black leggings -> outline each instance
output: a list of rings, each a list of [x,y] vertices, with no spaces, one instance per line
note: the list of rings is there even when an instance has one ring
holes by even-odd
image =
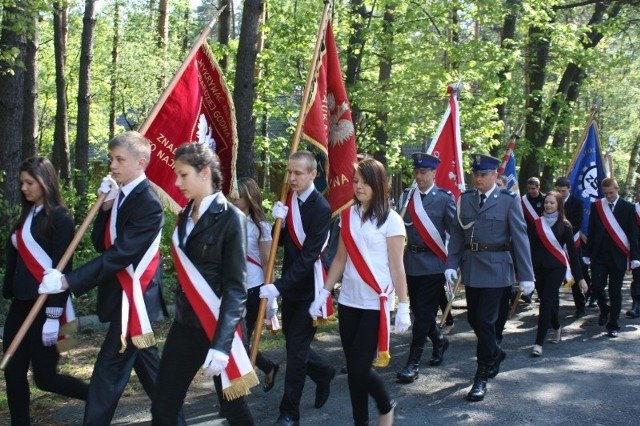
[[[542,346],[550,326],[555,330],[560,329],[559,316],[559,290],[565,276],[566,267],[559,267],[557,268],[536,268],[534,272],[536,280],[535,286],[540,299],[539,309],[538,326],[535,344]]]
[[[247,342],[246,348],[248,353],[250,354],[250,345],[257,318],[260,301],[259,294],[260,286],[248,289],[248,294],[246,306],[246,313],[245,317]],[[272,371],[273,366],[271,361],[259,351],[257,353],[255,364],[263,373],[268,374]]]

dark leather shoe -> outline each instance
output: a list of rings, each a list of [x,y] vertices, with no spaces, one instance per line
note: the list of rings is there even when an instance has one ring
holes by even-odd
[[[467,395],[467,400],[471,402],[475,402],[483,400],[486,393],[487,380],[481,377],[476,377],[473,384],[471,389]]]
[[[612,338],[617,338],[619,335],[619,331],[616,329],[611,329],[613,330],[608,330],[608,336]]]
[[[585,316],[586,314],[585,310],[583,309],[581,310],[577,310],[575,314],[575,318],[581,318]]]
[[[625,312],[625,317],[631,319],[638,318],[639,315],[633,310],[629,310]]]
[[[271,372],[272,376],[270,382],[267,382],[265,378],[265,383],[263,386],[263,391],[265,392],[269,392],[273,387],[275,383],[277,373],[278,373],[279,369],[279,365],[274,363],[272,363],[272,368]]]
[[[438,366],[443,363],[443,358],[444,352],[448,349],[449,345],[449,340],[443,337],[442,341],[435,347],[433,348],[432,355],[428,362],[432,366]]]
[[[284,415],[286,416],[280,416],[277,420],[273,425],[274,426],[299,426],[299,422],[298,420],[294,420],[288,416]]]
[[[331,368],[331,372],[328,376],[327,380],[323,383],[317,385],[316,389],[316,393],[314,407],[318,409],[322,407],[327,401],[329,397],[330,393],[330,384],[334,377],[336,373],[335,369]]]
[[[408,363],[401,371],[397,373],[397,378],[400,383],[412,383],[418,377],[419,369],[419,364],[413,363]]]
[[[340,371],[341,374],[348,374],[348,369],[346,365],[342,367]]]
[[[506,359],[506,354],[507,353],[500,349],[498,354],[494,359],[494,365],[489,368],[488,377],[489,378],[495,378],[498,374],[500,370],[500,363]]]

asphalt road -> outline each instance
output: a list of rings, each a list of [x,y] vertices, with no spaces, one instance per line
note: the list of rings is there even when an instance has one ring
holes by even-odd
[[[451,344],[440,367],[430,367],[426,364],[430,348],[425,351],[420,377],[412,384],[404,385],[396,383],[395,376],[406,360],[410,335],[392,335],[392,358],[390,367],[379,370],[398,404],[396,415],[396,425],[636,425],[640,423],[640,319],[621,319],[621,335],[614,339],[607,337],[604,328],[597,325],[598,309],[587,308],[587,317],[573,319],[574,310],[570,292],[563,289],[561,295],[561,322],[563,326],[563,338],[560,344],[545,343],[543,357],[531,358],[530,353],[535,337],[538,304],[519,306],[515,316],[507,324],[503,346],[508,355],[502,365],[500,374],[489,382],[487,394],[483,402],[470,403],[465,400],[475,372],[475,338],[466,321],[466,310],[454,308],[455,326],[449,337]],[[332,392],[328,403],[321,409],[313,409],[315,385],[308,379],[301,404],[301,425],[352,425],[346,376],[338,374],[332,384]],[[217,416],[218,409],[210,378],[201,377],[196,379],[190,390],[185,408],[189,425],[223,425],[228,423]],[[278,416],[278,406],[283,389],[284,349],[268,352],[273,360],[282,363],[275,388],[267,394],[257,386],[248,400],[257,425],[271,425]],[[149,425],[149,402],[145,395],[123,396],[113,425]],[[314,348],[338,369],[344,364],[338,335],[323,335],[314,344]],[[78,424],[82,417],[83,405],[73,401],[56,412],[56,420],[66,424]],[[624,291],[623,316],[630,303],[627,280]],[[370,403],[371,424],[375,424],[376,414],[374,406]],[[453,305],[460,307],[464,301],[458,300]]]

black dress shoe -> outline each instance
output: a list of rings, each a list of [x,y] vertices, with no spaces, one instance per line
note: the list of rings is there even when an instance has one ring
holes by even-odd
[[[467,395],[467,400],[471,402],[475,402],[483,400],[486,393],[487,380],[481,377],[476,376],[473,385],[471,389]]]
[[[585,316],[586,314],[585,310],[583,309],[581,310],[577,310],[575,314],[575,318],[581,318]]]
[[[500,363],[506,359],[506,352],[505,352],[501,349],[500,348],[498,353],[494,359],[494,365],[490,367],[489,366],[488,378],[495,378],[498,374],[500,370]]]
[[[263,386],[263,391],[265,392],[269,392],[273,387],[275,383],[276,376],[279,370],[279,365],[274,363],[272,363],[272,368],[271,372],[272,376],[270,383],[265,380],[265,384]]]
[[[298,420],[294,420],[288,416],[284,415],[286,416],[280,416],[277,420],[273,425],[274,426],[299,426],[299,422]]]
[[[348,374],[348,369],[346,365],[342,367],[340,371],[341,374]]]
[[[634,311],[636,310],[629,310],[625,312],[625,317],[631,319],[638,318],[639,315]]]
[[[617,338],[619,335],[619,331],[616,329],[611,329],[613,330],[608,330],[608,336],[612,338]]]
[[[413,382],[418,377],[419,369],[419,364],[415,363],[408,363],[401,371],[397,373],[397,378],[400,383],[408,384]]]
[[[318,409],[322,407],[327,401],[329,397],[330,393],[330,384],[334,377],[336,373],[335,369],[331,368],[331,372],[328,376],[327,380],[323,384],[318,384],[316,388],[316,394],[315,398],[314,407]]]
[[[449,345],[449,340],[443,337],[441,342],[433,348],[432,355],[428,362],[432,366],[438,366],[443,363],[443,358],[444,352],[448,349]]]

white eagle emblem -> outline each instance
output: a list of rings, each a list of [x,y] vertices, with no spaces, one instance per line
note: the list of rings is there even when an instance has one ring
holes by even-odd
[[[212,134],[212,128],[209,127],[207,120],[204,114],[200,114],[198,122],[197,133],[198,141],[197,143],[201,145],[204,144],[209,147],[213,151],[215,151],[216,143],[214,138]]]
[[[328,107],[330,113],[329,126],[329,134],[328,141],[330,146],[342,145],[346,141],[350,139],[354,133],[354,127],[352,121],[347,119],[342,119],[342,116],[345,112],[351,110],[347,102],[343,102],[339,105],[336,105],[335,97],[333,93],[329,92],[327,95]]]

